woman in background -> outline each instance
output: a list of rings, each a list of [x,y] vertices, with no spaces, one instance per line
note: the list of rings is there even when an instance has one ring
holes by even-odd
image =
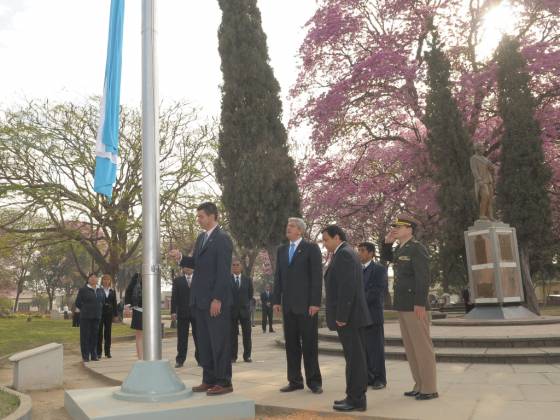
[[[99,360],[97,353],[97,346],[98,332],[102,309],[105,299],[105,294],[97,286],[98,279],[96,273],[90,273],[85,286],[80,288],[76,300],[76,306],[79,310],[80,318],[80,344],[82,356],[84,362],[95,361]]]
[[[105,295],[105,299],[102,312],[102,316],[100,321],[97,346],[97,351],[98,357],[101,357],[102,347],[104,348],[105,357],[110,358],[112,357],[110,352],[111,344],[111,339],[112,325],[113,321],[117,322],[118,320],[117,305],[116,294],[115,290],[111,288],[112,279],[110,275],[104,274],[101,279],[102,288],[101,289]],[[103,338],[105,342],[103,346]]]
[[[136,346],[137,356],[140,361],[143,357],[143,346],[142,342],[143,338],[142,325],[142,280],[139,273],[135,273],[132,278],[125,292],[125,308],[132,309],[132,315],[131,328],[136,330]]]

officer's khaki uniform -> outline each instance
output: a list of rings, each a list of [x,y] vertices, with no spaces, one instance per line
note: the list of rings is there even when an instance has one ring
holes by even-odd
[[[430,335],[429,314],[424,321],[419,320],[414,313],[414,306],[424,306],[428,310],[428,291],[430,282],[429,257],[427,250],[421,243],[412,238],[403,245],[392,249],[392,244],[385,244],[382,250],[382,259],[393,262],[394,278],[394,309],[398,311],[400,328],[407,358],[415,384],[413,390],[425,394],[437,393],[436,368],[435,356]]]

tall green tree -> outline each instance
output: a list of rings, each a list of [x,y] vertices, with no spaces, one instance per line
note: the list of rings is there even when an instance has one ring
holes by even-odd
[[[223,191],[222,200],[228,214],[230,229],[240,247],[250,250],[265,248],[269,251],[271,258],[275,259],[275,247],[283,241],[287,217],[300,214],[300,202],[293,160],[288,154],[287,135],[281,120],[282,106],[279,96],[280,88],[270,65],[265,35],[262,28],[261,16],[255,0],[218,0],[223,15],[218,35],[223,77],[222,95],[221,126],[219,137],[219,156],[216,166],[217,177]]]
[[[497,184],[497,204],[502,214],[503,220],[516,228],[521,260],[524,287],[529,308],[539,314],[538,303],[531,278],[532,262],[538,261],[540,256],[547,252],[551,243],[551,214],[548,190],[551,180],[551,171],[544,159],[540,127],[535,117],[535,99],[530,90],[530,77],[528,73],[526,60],[520,52],[520,44],[515,38],[504,36],[496,52],[496,59],[498,66],[498,111],[503,123],[503,134],[501,138],[500,163],[499,178]]]
[[[472,141],[463,123],[462,116],[452,95],[452,86],[450,80],[450,62],[443,51],[437,30],[431,32],[430,51],[426,53],[428,84],[429,89],[426,102],[426,109],[424,121],[428,129],[427,144],[433,171],[432,177],[437,185],[437,202],[441,211],[440,250],[439,254],[443,286],[446,291],[450,285],[461,286],[467,282],[466,257],[463,232],[472,224],[476,217],[476,206],[474,200],[474,187],[468,159],[474,154]]]

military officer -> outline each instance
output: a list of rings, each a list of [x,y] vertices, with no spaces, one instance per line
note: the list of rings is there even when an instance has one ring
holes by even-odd
[[[414,397],[418,400],[429,400],[438,397],[436,379],[436,364],[432,341],[430,335],[430,322],[428,314],[428,291],[430,282],[429,261],[429,256],[426,248],[413,237],[418,223],[413,217],[406,215],[400,215],[391,226],[390,231],[385,238],[385,243],[382,250],[382,260],[393,262],[394,278],[394,309],[398,311],[399,322],[404,346],[409,365],[415,384],[411,391],[405,392],[405,396]],[[393,244],[396,240],[398,244],[393,250]]]

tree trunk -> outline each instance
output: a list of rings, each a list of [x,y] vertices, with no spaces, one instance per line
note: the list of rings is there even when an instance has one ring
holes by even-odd
[[[17,312],[18,310],[18,305],[21,292],[21,291],[18,286],[17,290],[14,304],[13,308],[13,312]]]
[[[521,270],[523,289],[524,287],[525,298],[527,305],[528,309],[535,313],[535,314],[540,315],[540,311],[539,306],[531,276],[530,269],[530,265],[528,253],[524,247],[520,247]]]

